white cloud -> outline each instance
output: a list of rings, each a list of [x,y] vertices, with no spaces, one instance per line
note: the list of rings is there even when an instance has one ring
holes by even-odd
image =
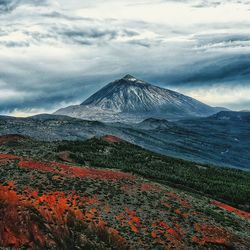
[[[236,107],[234,108],[234,104],[236,103],[240,104],[241,103],[249,103],[250,90],[250,86],[242,86],[238,85],[227,87],[229,86],[221,85],[216,85],[212,86],[198,87],[191,89],[180,88],[179,90],[188,95],[196,99],[208,104],[212,106],[221,106],[238,110],[245,109],[240,105],[239,104],[240,108]]]
[[[55,110],[41,109],[36,109],[32,108],[34,109],[22,109],[24,110],[14,109],[13,111],[9,112],[3,113],[3,115],[19,117],[26,117],[33,116],[39,114],[46,113],[50,113],[54,111]]]

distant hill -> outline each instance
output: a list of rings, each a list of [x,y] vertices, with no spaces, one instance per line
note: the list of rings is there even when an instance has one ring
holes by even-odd
[[[243,122],[250,122],[250,111],[242,111],[238,112],[230,111],[223,111],[219,112],[210,117],[211,119],[224,120],[236,121]]]
[[[138,123],[137,127],[143,129],[149,130],[154,129],[166,129],[174,125],[170,122],[164,119],[148,118],[143,121],[139,123]]]
[[[205,118],[188,119],[175,122],[171,122],[164,119],[149,118],[137,124],[111,123],[104,123],[96,121],[88,121],[65,116],[51,115],[40,115],[27,118],[17,118],[5,116],[0,116],[0,135],[11,134],[18,134],[35,138],[45,141],[66,140],[83,140],[88,139],[94,136],[101,137],[107,134],[117,136],[132,143],[139,145],[147,149],[166,155],[189,160],[221,166],[227,166],[245,169],[250,169],[250,155],[249,151],[250,145],[250,128],[246,112],[242,115],[246,118],[242,118],[241,113],[227,112],[220,112],[222,113]]]

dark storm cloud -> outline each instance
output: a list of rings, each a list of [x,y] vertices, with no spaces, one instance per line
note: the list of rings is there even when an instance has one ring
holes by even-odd
[[[29,29],[22,28],[18,29],[10,29],[9,32],[4,31],[0,30],[0,36],[6,36],[7,38],[6,40],[0,41],[0,46],[11,47],[28,47],[32,45],[36,45],[50,43],[54,43],[61,42],[65,44],[92,45],[101,44],[106,42],[115,41],[120,38],[130,38],[133,42],[132,38],[140,35],[140,33],[133,30],[120,28],[112,29],[104,27],[103,28],[93,25],[82,27],[74,25],[67,27],[62,26],[64,25],[52,24],[50,27],[41,31],[29,31]],[[13,41],[12,37],[8,41],[8,35],[19,32],[24,36],[21,40]],[[147,43],[142,40],[139,41],[135,40],[134,44],[143,45]],[[88,22],[91,20],[87,20],[87,24]],[[146,42],[149,43],[150,41]]]
[[[58,20],[63,19],[71,21],[83,21],[81,20],[90,21],[94,21],[94,19],[92,18],[82,17],[72,16],[60,13],[61,12],[56,11],[52,11],[48,13],[45,13],[41,14],[42,17],[47,18],[60,19]]]
[[[6,47],[12,48],[29,47],[30,45],[30,43],[28,42],[18,42],[12,41],[9,41],[5,42],[0,42],[0,45],[2,45]]]
[[[28,4],[36,6],[39,5],[44,5],[48,3],[48,1],[46,0],[0,0],[0,12],[9,12],[13,10],[19,6],[24,4]]]
[[[207,86],[215,85],[221,83],[226,83],[229,88],[230,84],[234,85],[236,81],[239,84],[249,84],[250,74],[250,53],[248,54],[241,54],[231,55],[227,56],[223,55],[209,59],[201,60],[196,61],[191,64],[187,64],[177,69],[173,72],[168,72],[163,75],[158,75],[149,76],[149,79],[153,81],[154,78],[159,84],[167,86],[190,86],[194,87]]]
[[[122,74],[119,75],[110,73],[106,75],[91,75],[93,74],[82,76],[68,76],[62,75],[61,79],[58,76],[54,79],[43,77],[41,72],[37,77],[47,84],[40,85],[38,86],[35,78],[30,80],[28,84],[22,84],[22,79],[17,81],[14,88],[18,92],[24,92],[29,95],[20,99],[13,99],[7,102],[0,102],[0,111],[5,112],[16,109],[18,107],[19,109],[34,108],[39,108],[48,109],[55,108],[60,103],[68,103],[72,102],[76,103],[80,103],[89,95],[100,88],[102,86],[113,80],[123,76]],[[247,81],[250,77],[250,59],[249,55],[239,55],[232,57],[214,58],[210,61],[200,61],[192,65],[186,65],[182,68],[180,68],[174,72],[169,72],[163,75],[159,74],[155,75],[148,70],[148,74],[140,73],[141,67],[135,69],[132,64],[129,71],[124,73],[131,73],[138,77],[159,85],[165,87],[186,87],[190,86],[203,87],[215,85],[221,83],[227,83],[228,88],[236,84],[243,85],[247,85]],[[235,107],[244,107],[239,102]],[[10,78],[6,80],[10,83],[13,79]],[[30,82],[34,81],[33,86]],[[230,107],[234,106],[230,103]]]
[[[43,80],[47,82],[46,86],[44,85],[37,86],[36,79],[30,79],[33,83],[33,88],[31,83],[25,85],[21,83],[22,81],[21,79],[16,82],[16,86],[12,88],[17,92],[15,93],[20,93],[20,96],[11,100],[0,100],[0,113],[7,113],[17,109],[19,110],[34,109],[43,109],[48,110],[55,109],[61,103],[65,103],[63,104],[75,102],[76,103],[84,101],[84,98],[91,94],[93,90],[93,85],[96,85],[96,91],[98,87],[98,83],[102,83],[102,81],[107,81],[111,77],[90,76],[73,76],[67,77],[64,75],[61,77],[56,77],[55,79],[51,79],[44,77]],[[25,93],[24,97],[21,93]],[[43,78],[42,77],[39,73],[39,77]],[[10,81],[13,79],[7,79]]]
[[[18,4],[18,0],[0,0],[0,12],[7,12],[13,10]]]
[[[212,48],[232,48],[239,47],[241,48],[246,47],[250,48],[250,34],[242,33],[244,34],[239,33],[235,34],[230,34],[224,33],[226,34],[213,34],[199,35],[195,35],[194,38],[197,42],[197,48],[204,49],[204,50]]]
[[[131,40],[129,43],[132,45],[138,45],[146,48],[150,48],[152,44],[152,42],[148,40],[144,39],[143,40],[139,39],[133,39],[135,40]]]
[[[216,87],[217,83],[229,88],[234,85],[250,89],[250,39],[248,14],[241,19],[240,14],[233,14],[231,19],[221,21],[220,14],[216,12],[226,3],[235,3],[242,4],[244,9],[247,1],[231,0],[227,1],[175,0],[137,1],[127,0],[118,5],[116,0],[97,1],[74,1],[60,0],[56,1],[16,0],[0,0],[0,44],[0,113],[11,111],[38,108],[49,110],[54,109],[74,103],[80,103],[91,94],[107,83],[128,73],[157,85],[175,89]],[[109,16],[106,12],[113,12],[113,8],[117,8],[118,14]],[[181,13],[181,18],[174,18],[175,10],[177,15]],[[248,105],[250,101],[244,99],[244,104]],[[236,107],[242,107],[241,103],[237,103]],[[3,11],[9,14],[2,15]],[[109,3],[112,8],[108,10]]]
[[[84,31],[78,30],[67,30],[62,32],[61,35],[76,43],[83,44],[91,44],[91,40],[111,40],[115,39],[118,35],[118,32],[114,30],[105,30],[92,29]]]
[[[236,55],[229,57],[225,57],[215,59],[211,62],[203,62],[192,66],[196,66],[194,71],[188,74],[180,80],[180,82],[191,83],[196,83],[205,84],[208,82],[213,82],[215,83],[219,81],[232,80],[248,80],[250,76],[250,53],[245,55]]]
[[[138,35],[138,33],[133,31],[127,30],[112,30],[108,29],[106,30],[102,30],[97,28],[93,28],[91,29],[87,29],[83,30],[79,29],[73,29],[61,31],[58,31],[59,36],[60,35],[67,40],[76,43],[89,45],[94,44],[98,42],[109,41],[114,40],[119,37],[132,37]]]

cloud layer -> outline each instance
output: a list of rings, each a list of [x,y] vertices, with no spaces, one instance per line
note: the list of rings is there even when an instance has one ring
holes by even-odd
[[[0,114],[30,115],[39,112],[49,112],[66,105],[80,103],[89,95],[110,81],[129,73],[156,84],[182,92],[214,106],[224,106],[234,109],[250,109],[250,70],[250,1],[232,0],[228,1],[182,0],[178,1],[164,0],[155,1],[139,0],[134,1],[130,0],[118,1],[112,0],[102,1],[98,0],[86,1],[74,0],[70,1],[62,0],[0,0]]]

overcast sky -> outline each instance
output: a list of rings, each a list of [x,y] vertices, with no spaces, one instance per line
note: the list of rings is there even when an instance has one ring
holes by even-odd
[[[225,1],[209,0],[109,0],[0,0],[0,114],[23,116],[44,112],[51,112],[57,109],[68,105],[81,103],[85,98],[112,80],[117,79],[128,73],[157,85],[179,91],[213,106],[224,106],[235,110],[250,109],[250,0],[229,0]]]

